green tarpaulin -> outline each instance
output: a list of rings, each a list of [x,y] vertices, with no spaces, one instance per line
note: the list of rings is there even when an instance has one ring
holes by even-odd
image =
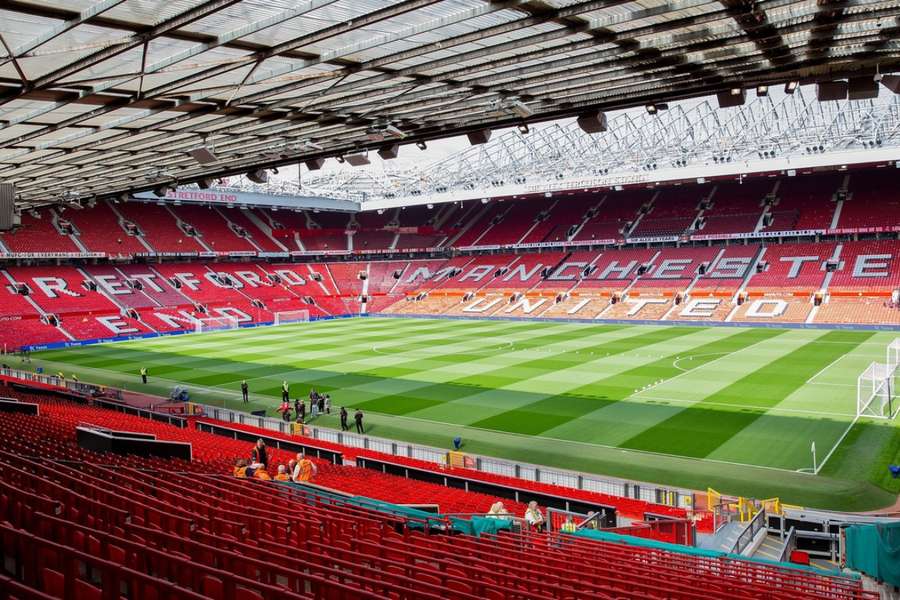
[[[489,517],[479,517],[475,516],[468,519],[461,519],[452,517],[451,522],[453,529],[458,532],[479,537],[483,534],[495,535],[500,531],[509,530],[514,522],[510,519],[501,519]]]
[[[862,572],[879,581],[885,582],[895,586],[900,586],[900,522],[851,526],[846,529],[846,562],[848,567]]]

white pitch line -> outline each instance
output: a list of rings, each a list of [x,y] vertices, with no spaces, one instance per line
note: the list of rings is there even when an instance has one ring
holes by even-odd
[[[836,383],[807,381],[805,385],[829,386],[830,387],[844,387],[854,388],[858,387],[854,384]]]
[[[808,384],[812,384],[816,378],[829,369],[838,362],[850,355],[848,354],[842,354],[835,359],[830,363],[808,379],[805,383]]]
[[[720,406],[738,409],[754,409],[769,412],[785,412],[801,414],[820,415],[839,417],[854,417],[854,414],[816,411],[801,409],[796,409],[772,407],[765,407],[742,404],[738,405],[716,402],[710,402],[702,401],[703,406]],[[692,400],[650,396],[640,396],[637,400],[652,400],[688,404],[695,404],[701,402]]]
[[[850,431],[859,420],[858,414],[855,419],[851,422],[822,461],[819,463],[814,471],[815,476],[819,473],[837,449],[843,442]]]
[[[755,343],[732,352],[725,354],[719,358],[702,364],[689,370],[684,371],[672,377],[662,380],[660,383],[654,384],[645,389],[652,389],[656,387],[670,382],[708,366],[752,348],[760,344],[770,341],[773,338],[766,338]],[[626,399],[639,396],[645,390],[641,390],[626,397]]]
[[[729,352],[715,352],[713,353],[692,354],[677,358],[672,362],[672,366],[677,369],[683,372],[688,372],[694,369],[686,369],[679,366],[678,363],[684,360],[691,359],[708,356],[724,356],[733,353]],[[696,368],[703,365],[698,365]]]
[[[448,425],[494,434],[499,434],[530,439],[540,439],[563,443],[589,447],[596,447],[620,452],[624,454],[637,454],[666,457],[690,461],[698,461],[769,470],[796,474],[797,470],[777,467],[732,461],[666,453],[662,452],[628,448],[593,442],[587,442],[541,435],[526,434],[479,427],[465,424],[449,424],[444,422],[405,415],[397,415],[370,410],[368,412],[393,419],[402,419],[441,425]]]

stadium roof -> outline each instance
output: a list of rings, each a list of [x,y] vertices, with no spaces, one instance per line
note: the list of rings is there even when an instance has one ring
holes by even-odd
[[[367,149],[585,113],[662,102],[766,84],[824,81],[900,70],[900,5],[897,1],[837,0],[590,0],[304,0],[59,0],[36,2],[9,0],[0,4],[0,181],[16,183],[23,204],[38,204],[185,183],[318,157],[338,156]],[[206,147],[218,160],[202,165],[188,151]]]

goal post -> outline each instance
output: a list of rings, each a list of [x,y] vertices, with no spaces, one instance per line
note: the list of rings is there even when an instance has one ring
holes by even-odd
[[[896,365],[892,366],[884,363],[872,362],[858,378],[857,385],[857,417],[865,417],[890,419],[894,418],[900,408],[900,404],[895,397],[895,384],[894,380]]]
[[[900,364],[900,338],[895,338],[888,346],[886,350],[886,364],[892,373],[897,370],[898,364]]]
[[[294,310],[292,311],[285,311],[275,312],[273,324],[277,326],[285,324],[303,322],[308,322],[310,319],[310,315],[308,310]]]
[[[215,316],[211,317],[196,318],[195,322],[195,332],[200,333],[234,329],[238,329],[239,323],[236,318],[228,316]]]

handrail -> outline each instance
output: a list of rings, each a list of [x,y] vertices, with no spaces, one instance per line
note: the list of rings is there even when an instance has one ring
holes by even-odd
[[[689,509],[693,507],[693,492],[687,489],[663,486],[646,482],[607,477],[478,455],[467,455],[473,459],[473,464],[467,468],[489,474],[523,479],[578,490],[590,491],[621,498],[634,499],[634,493],[640,490],[642,501]],[[448,450],[433,447],[318,427],[313,425],[305,425],[307,440],[316,440],[439,464],[446,465]],[[49,375],[9,368],[0,370],[0,376],[49,387],[54,390],[65,391],[82,396],[92,397],[97,401],[121,399],[121,389],[78,382]],[[291,424],[280,419],[253,416],[246,412],[192,402],[194,407],[201,409],[203,414],[219,421],[246,424],[285,434],[291,434]],[[159,420],[169,419],[183,422],[182,418],[150,410],[128,407],[134,410],[156,415]]]
[[[596,492],[615,497],[635,499],[629,492],[637,489],[654,492],[654,499],[641,498],[646,502],[685,508],[679,499],[687,499],[687,504],[693,505],[693,492],[685,489],[667,487],[649,483],[601,476],[484,456],[470,454],[472,465],[465,467],[488,474],[519,478],[541,483],[547,483],[566,488]],[[349,447],[369,450],[389,455],[411,458],[446,466],[448,450],[406,442],[324,428],[306,424],[304,438],[310,441],[317,440]],[[254,416],[245,412],[193,402],[194,407],[202,410],[203,415],[227,423],[231,422],[253,426],[284,434],[291,434],[291,423],[275,418]],[[658,502],[657,491],[664,502]],[[665,501],[673,499],[674,504]]]
[[[747,525],[738,537],[730,551],[733,554],[741,554],[752,542],[758,532],[766,527],[766,514],[765,509],[760,509],[752,519],[747,524]]]
[[[789,530],[784,540],[784,545],[778,559],[781,562],[788,562],[791,553],[796,546],[797,535],[795,527],[792,526]]]

